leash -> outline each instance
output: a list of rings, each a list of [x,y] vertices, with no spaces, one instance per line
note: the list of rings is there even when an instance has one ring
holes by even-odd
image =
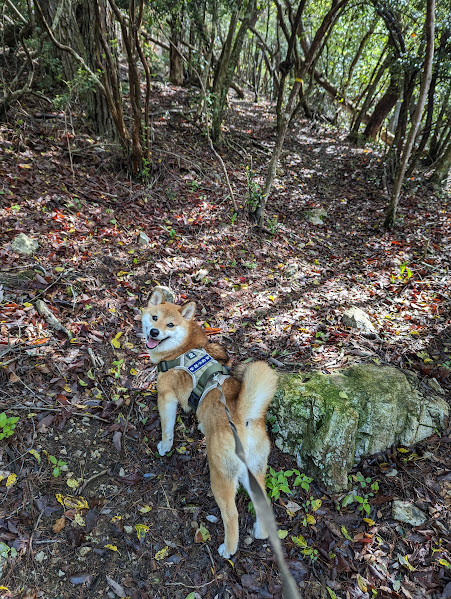
[[[267,498],[266,494],[261,488],[257,480],[249,468],[246,461],[244,450],[235,425],[231,417],[222,389],[218,386],[218,390],[220,393],[220,401],[224,406],[227,417],[234,436],[235,444],[235,452],[237,456],[244,464],[247,470],[252,501],[259,518],[263,523],[268,533],[268,537],[271,543],[279,568],[282,582],[284,599],[301,599],[295,580],[290,573],[283,554],[282,545],[277,533],[277,527],[274,515]]]
[[[220,400],[224,407],[235,441],[235,454],[243,463],[247,470],[252,501],[257,514],[267,531],[279,568],[283,591],[283,599],[301,599],[296,583],[289,571],[283,554],[282,545],[277,533],[277,527],[274,515],[267,497],[247,464],[243,447],[235,425],[231,417],[221,385],[224,380],[230,376],[229,368],[223,366],[216,361],[204,350],[203,355],[196,350],[192,350],[171,361],[163,361],[158,364],[158,372],[166,372],[172,368],[181,369],[189,373],[193,379],[193,390],[188,401],[194,411],[198,409],[201,401],[210,390],[217,389],[220,394]],[[198,378],[197,371],[201,371],[202,375]],[[185,358],[189,361],[185,365]]]

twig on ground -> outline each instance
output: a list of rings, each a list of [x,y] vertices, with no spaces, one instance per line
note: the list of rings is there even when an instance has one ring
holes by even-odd
[[[72,338],[72,334],[53,314],[47,306],[43,300],[37,300],[35,303],[36,308],[41,315],[42,315],[51,327],[58,331],[64,332],[70,340]]]
[[[61,409],[65,410],[66,408],[62,404],[60,408],[37,406],[11,406],[7,405],[8,409],[13,410],[19,410],[40,411],[60,411]],[[109,421],[94,414],[89,413],[77,412],[71,412],[70,416],[86,417],[101,421],[109,424]]]
[[[97,478],[99,478],[107,474],[108,474],[108,470],[104,470],[100,472],[93,475],[83,483],[81,487],[77,490],[77,495],[80,495],[84,490],[88,484]]]

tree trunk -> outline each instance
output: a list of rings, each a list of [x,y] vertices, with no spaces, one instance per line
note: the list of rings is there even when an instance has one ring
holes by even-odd
[[[435,11],[435,0],[427,0],[426,19],[425,27],[426,33],[426,48],[423,79],[420,87],[419,98],[412,120],[412,124],[402,154],[400,167],[395,177],[394,187],[388,208],[384,224],[385,228],[391,228],[394,224],[401,188],[409,159],[425,105],[426,99],[432,76],[432,67],[434,51]]]
[[[400,93],[399,88],[399,84],[397,76],[392,74],[388,89],[376,105],[369,121],[363,133],[364,137],[368,139],[375,139],[380,130],[385,119],[395,105],[398,99]]]
[[[443,132],[447,125],[448,121],[447,117],[448,107],[450,95],[450,91],[448,91],[443,99],[441,107],[437,118],[434,132],[431,138],[429,149],[429,153],[431,161],[433,162],[438,159],[440,154],[441,140]]]
[[[324,37],[334,21],[335,14],[346,4],[347,0],[333,0],[331,7],[324,17],[322,22],[315,34],[304,61],[296,74],[292,89],[283,113],[275,146],[269,163],[264,190],[261,201],[256,211],[256,219],[259,225],[263,226],[263,218],[266,205],[272,187],[276,172],[277,165],[283,146],[288,127],[304,77],[313,63],[316,54]]]
[[[86,54],[82,36],[77,23],[76,15],[78,11],[77,0],[40,0],[39,3],[46,21],[52,29],[59,42],[74,49],[81,57],[86,58]],[[71,55],[57,47],[53,46],[52,52],[61,64],[63,79],[68,82],[72,81],[76,76],[80,65],[76,63]],[[38,18],[38,22],[42,25],[42,19]]]
[[[77,12],[79,30],[84,42],[85,55],[87,63],[94,72],[100,72],[104,73],[106,69],[110,71],[109,75],[116,78],[116,85],[119,92],[116,97],[116,102],[122,103],[122,95],[120,91],[119,69],[117,56],[113,55],[113,63],[110,67],[107,63],[100,42],[101,33],[109,40],[116,39],[113,16],[106,3],[102,3],[99,7],[100,23],[96,18],[96,10],[92,0],[81,0]],[[119,136],[106,96],[97,90],[89,89],[86,93],[86,99],[87,115],[91,122],[96,133],[103,137],[115,141],[119,141]]]
[[[182,15],[179,13],[172,16],[170,22],[171,41],[170,46],[170,73],[169,77],[172,84],[180,86],[184,83],[184,63],[181,50],[182,26]]]
[[[366,114],[369,109],[375,95],[378,84],[389,65],[389,59],[385,59],[385,60],[380,66],[370,84],[367,90],[366,96],[362,105],[353,123],[351,130],[351,136],[357,136],[359,132],[360,126],[363,121]]]
[[[451,140],[450,140],[444,152],[435,164],[434,172],[430,180],[433,185],[439,189],[445,187],[449,187],[448,176],[451,170]]]
[[[217,140],[220,136],[221,125],[223,118],[226,103],[227,95],[239,58],[245,35],[249,28],[254,25],[258,15],[257,5],[256,0],[248,0],[245,13],[241,21],[241,24],[234,39],[234,35],[238,20],[239,11],[235,9],[232,15],[227,39],[222,51],[214,81],[213,92],[212,125],[211,136],[213,140]]]
[[[411,174],[416,165],[417,161],[420,160],[427,143],[430,137],[433,127],[433,117],[435,102],[435,95],[440,69],[441,60],[445,55],[447,42],[450,36],[450,29],[443,29],[439,47],[436,54],[437,56],[436,62],[433,68],[432,78],[428,94],[428,99],[426,117],[424,128],[420,141],[414,155],[411,160],[408,168],[407,177]]]

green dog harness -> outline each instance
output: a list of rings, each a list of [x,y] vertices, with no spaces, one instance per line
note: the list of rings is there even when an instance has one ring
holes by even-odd
[[[188,401],[189,405],[195,410],[197,410],[206,394],[211,390],[221,385],[226,379],[230,377],[230,371],[228,367],[222,365],[211,357],[204,349],[200,348],[186,352],[174,360],[166,361],[162,361],[157,365],[158,372],[166,372],[171,369],[176,369],[183,370],[191,375],[193,383],[193,390]]]

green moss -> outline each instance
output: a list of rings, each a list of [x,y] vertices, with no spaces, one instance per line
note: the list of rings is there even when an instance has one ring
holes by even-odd
[[[330,374],[316,372],[311,374],[281,375],[278,389],[271,408],[271,414],[276,417],[279,427],[276,443],[279,448],[296,456],[298,465],[308,474],[320,478],[331,490],[344,490],[347,486],[347,473],[362,456],[382,451],[394,443],[412,444],[433,433],[434,426],[443,426],[448,407],[443,400],[425,400],[401,371],[391,367],[372,364],[361,364]]]

